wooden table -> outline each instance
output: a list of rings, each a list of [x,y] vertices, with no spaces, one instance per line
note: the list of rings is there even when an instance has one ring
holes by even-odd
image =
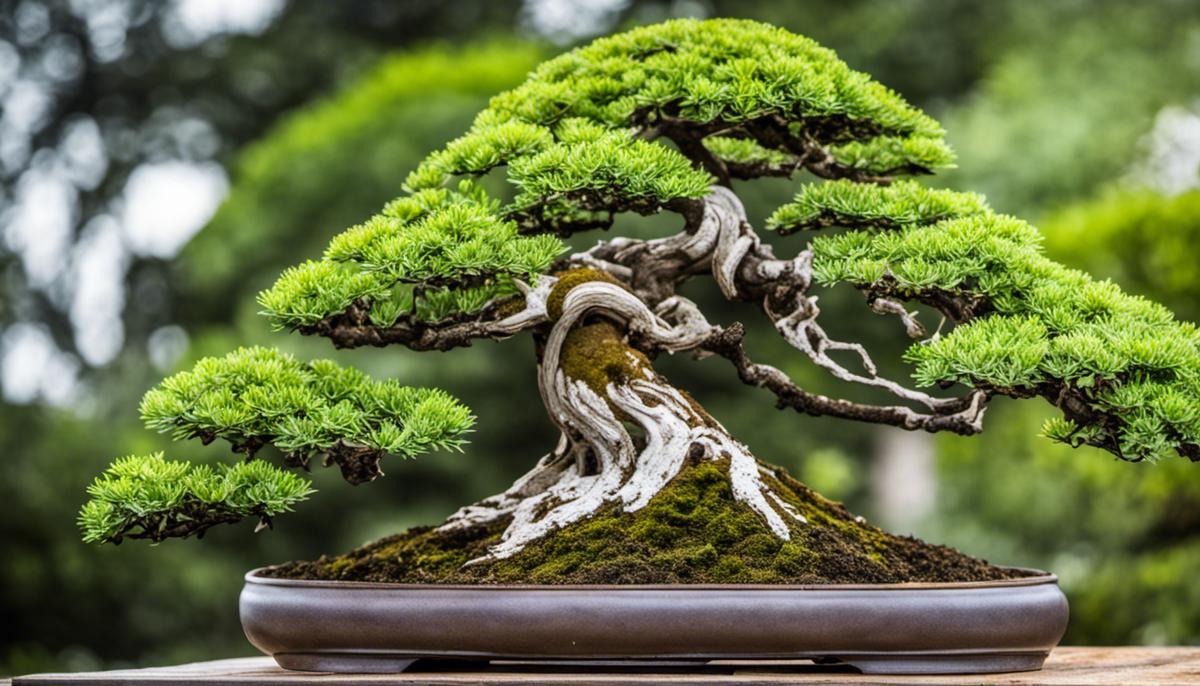
[[[976,684],[1066,686],[1104,684],[1129,686],[1156,685],[1200,685],[1200,648],[1088,648],[1066,647],[1055,650],[1041,672],[969,676],[871,676],[833,671],[804,662],[738,663],[714,663],[702,668],[557,667],[522,664],[496,664],[480,670],[445,665],[398,674],[378,675],[337,675],[283,671],[267,657],[223,660],[160,668],[68,674],[38,674],[0,681],[0,686],[262,686],[277,684],[283,686],[401,686],[405,685],[456,686],[496,684],[534,686],[630,685],[635,686],[693,684],[697,685],[756,686],[799,684],[895,685],[900,684],[957,685]]]

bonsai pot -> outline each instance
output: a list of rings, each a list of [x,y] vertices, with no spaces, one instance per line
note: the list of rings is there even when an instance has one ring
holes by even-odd
[[[843,663],[874,674],[983,673],[1037,670],[1064,633],[1068,617],[1067,601],[1052,573],[985,582],[837,585],[437,585],[274,579],[254,571],[247,574],[240,600],[241,621],[249,641],[285,669],[347,673],[400,672],[417,660],[625,661],[702,663],[711,660],[809,659],[822,663]]]

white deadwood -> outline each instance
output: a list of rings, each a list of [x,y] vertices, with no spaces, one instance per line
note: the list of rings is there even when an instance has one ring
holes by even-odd
[[[495,338],[503,338],[548,321],[547,302],[551,292],[558,281],[557,276],[543,275],[538,280],[536,287],[532,288],[520,280],[514,280],[514,284],[524,298],[525,306],[522,310],[507,317],[486,325],[486,335]]]
[[[788,520],[803,522],[803,518],[767,488],[756,459],[719,424],[656,374],[645,359],[628,350],[629,367],[641,376],[607,384],[602,398],[585,383],[566,374],[560,365],[568,334],[585,316],[598,315],[620,324],[625,330],[665,351],[694,348],[713,331],[691,302],[677,296],[661,302],[658,315],[622,287],[597,280],[574,287],[563,300],[562,314],[549,334],[539,371],[539,386],[549,414],[563,434],[556,449],[505,492],[458,511],[441,527],[445,530],[472,527],[510,516],[510,523],[486,559],[501,559],[512,555],[551,532],[587,518],[608,504],[617,504],[627,513],[641,509],[692,459],[728,460],[732,494],[762,516],[772,531],[784,540],[790,537]],[[629,433],[628,422],[637,426],[637,439]]]

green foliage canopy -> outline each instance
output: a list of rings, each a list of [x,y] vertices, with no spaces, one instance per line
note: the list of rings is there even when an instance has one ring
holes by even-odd
[[[909,349],[922,385],[959,383],[1012,397],[1044,397],[1064,411],[1064,419],[1047,424],[1047,436],[1074,445],[1097,445],[1129,460],[1154,459],[1172,450],[1200,460],[1200,353],[1194,326],[1176,322],[1168,310],[1043,257],[1036,229],[1021,220],[993,213],[980,195],[928,189],[911,182],[892,183],[891,175],[928,173],[954,164],[939,124],[811,40],[766,25],[741,20],[679,20],[608,37],[540,65],[523,85],[494,97],[466,134],[427,157],[406,179],[404,193],[373,218],[334,237],[323,257],[288,270],[258,300],[276,327],[325,334],[340,320],[381,329],[450,324],[497,314],[493,305],[549,271],[565,247],[559,236],[611,226],[617,213],[693,212],[714,183],[805,170],[830,182],[809,185],[767,222],[781,232],[837,226],[849,230],[812,239],[814,276],[825,285],[848,281],[868,294],[868,299],[914,300],[938,307],[957,327]],[[471,415],[446,395],[423,397],[411,418],[391,402],[411,389],[373,386],[356,372],[279,360],[273,352],[256,349],[201,363],[194,372],[170,378],[142,403],[147,424],[183,437],[224,438],[249,454],[271,442],[298,465],[322,454],[355,483],[375,478],[381,455],[457,446]],[[486,177],[499,170],[516,191],[508,202],[488,194]]]
[[[863,188],[841,182],[809,187],[772,218],[777,227],[805,228],[832,223],[852,230],[813,239],[814,275],[823,283],[849,282],[874,297],[894,297],[937,305],[960,324],[949,334],[913,345],[906,357],[916,364],[915,377],[924,385],[961,383],[1016,397],[1044,397],[1064,411],[1065,419],[1048,422],[1045,435],[1072,445],[1094,445],[1129,460],[1156,459],[1173,451],[1200,460],[1200,337],[1194,325],[1177,321],[1166,307],[1124,292],[1114,284],[1065,267],[1042,254],[1040,233],[1024,221],[991,212],[977,195],[925,189],[909,184]]]
[[[610,225],[616,212],[655,213],[704,196],[715,181],[747,167],[808,168],[828,177],[927,171],[953,162],[937,123],[811,40],[754,21],[681,21],[643,28],[599,41],[540,65],[523,85],[495,97],[466,134],[431,155],[407,179],[404,195],[388,204],[380,214],[334,238],[322,259],[291,268],[258,300],[277,327],[317,332],[321,323],[355,310],[380,329],[413,322],[435,322],[475,314],[546,272],[565,247],[556,235]],[[352,483],[374,478],[383,453],[411,454],[430,447],[458,447],[458,435],[469,426],[469,413],[444,395],[421,400],[419,408],[438,402],[436,410],[397,419],[388,403],[408,388],[372,385],[355,372],[299,363],[268,350],[254,349],[200,362],[195,370],[171,377],[145,397],[141,408],[148,425],[179,437],[222,438],[251,455],[264,444],[276,445],[292,464],[305,464],[316,454],[338,463]],[[488,195],[480,179],[502,165],[517,193],[507,204]],[[694,164],[696,151],[707,159],[700,170]],[[711,151],[701,140],[713,137]]]
[[[305,329],[322,319],[340,316],[352,304],[367,310],[371,324],[386,328],[406,318],[425,321],[478,312],[492,299],[515,292],[511,279],[529,279],[546,270],[563,247],[547,234],[608,227],[617,212],[654,213],[705,195],[715,180],[710,168],[736,170],[757,165],[793,170],[819,157],[822,173],[833,176],[927,172],[953,163],[939,124],[888,89],[846,66],[833,52],[787,31],[750,20],[669,21],[601,39],[543,63],[518,87],[494,97],[466,134],[428,156],[406,179],[406,195],[388,205],[380,215],[334,239],[321,262],[309,262],[284,274],[259,300],[276,326]],[[517,194],[507,205],[487,198],[475,180],[502,166]],[[444,252],[441,242],[456,234],[476,247]],[[403,256],[435,254],[415,271]],[[481,247],[500,235],[506,243],[501,251]],[[709,159],[702,170],[694,165],[696,154]]]

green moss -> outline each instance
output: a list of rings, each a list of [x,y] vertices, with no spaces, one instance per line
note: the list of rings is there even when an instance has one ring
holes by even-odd
[[[329,570],[334,573],[339,575],[345,572],[353,563],[351,559],[347,558],[337,558],[329,564]]]
[[[792,526],[790,542],[776,537],[753,511],[732,497],[726,461],[690,464],[644,508],[629,514],[612,505],[589,519],[564,528],[507,559],[462,566],[466,561],[485,555],[488,546],[497,541],[507,522],[467,532],[440,533],[428,528],[411,530],[339,556],[282,565],[269,573],[280,577],[402,582],[455,583],[625,584],[640,583],[800,583],[805,584],[964,581],[1002,578],[1013,574],[948,548],[888,534],[854,517],[839,504],[821,497],[777,468],[767,479],[770,487],[809,520]]]
[[[566,336],[562,349],[560,367],[567,376],[584,382],[592,391],[603,397],[608,384],[623,384],[631,379],[641,377],[643,371],[653,369],[644,354],[625,344],[621,333],[616,326],[608,322],[599,322],[573,328]]]
[[[567,270],[554,274],[559,278],[547,298],[546,307],[548,316],[552,320],[556,320],[561,316],[563,303],[566,296],[570,291],[581,284],[593,281],[601,281],[614,284],[626,288],[623,284],[608,273],[598,269],[584,267]]]
[[[811,573],[816,564],[816,557],[813,552],[801,546],[788,542],[779,547],[772,562],[772,570],[783,576],[803,576]]]

